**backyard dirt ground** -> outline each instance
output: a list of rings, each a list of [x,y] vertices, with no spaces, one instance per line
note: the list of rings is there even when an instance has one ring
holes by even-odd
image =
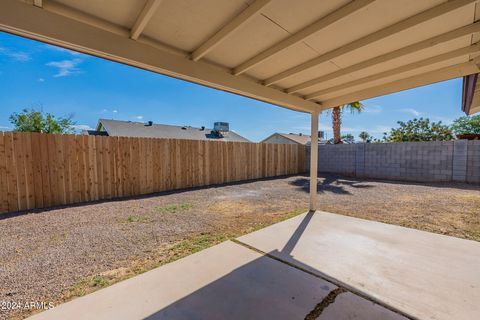
[[[291,176],[286,177],[152,195],[131,199],[85,204],[63,208],[0,215],[0,299],[0,309],[11,309],[11,302],[23,303],[33,301],[59,303],[90,292],[182,257],[217,243],[255,230],[304,212],[308,203],[308,176]],[[328,175],[319,177],[318,189],[320,210],[409,227],[473,240],[480,241],[480,186],[461,184],[428,184],[365,180]],[[28,309],[0,310],[0,319],[23,318],[33,312]]]

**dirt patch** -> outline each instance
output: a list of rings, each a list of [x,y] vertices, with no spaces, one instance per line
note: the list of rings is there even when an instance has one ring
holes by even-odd
[[[308,176],[293,176],[283,178],[153,195],[147,197],[81,205],[44,211],[37,210],[20,214],[0,215],[0,301],[50,301],[56,304],[91,292],[234,237],[256,230],[306,211],[308,203]],[[435,184],[429,185],[362,180],[331,176],[322,176],[318,182],[319,206],[322,210],[480,241],[480,186],[461,184]],[[0,319],[26,317],[31,311],[18,311],[12,312],[0,311]]]
[[[256,202],[252,202],[245,200],[224,200],[222,201],[216,201],[208,206],[209,211],[213,213],[224,215],[231,215],[238,216],[254,212],[261,211],[263,206],[261,203]]]

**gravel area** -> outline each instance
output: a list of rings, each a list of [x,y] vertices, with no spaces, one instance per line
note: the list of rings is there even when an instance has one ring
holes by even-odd
[[[58,303],[89,292],[148,269],[170,261],[228,238],[240,235],[279,221],[304,211],[308,204],[308,176],[291,176],[276,179],[252,181],[244,183],[158,194],[131,199],[85,204],[62,208],[0,215],[0,302],[16,302],[41,301]],[[389,223],[480,241],[480,186],[461,184],[423,184],[351,179],[347,177],[323,176],[319,178],[319,206],[321,210]],[[29,315],[31,310],[0,310],[0,319],[23,318]]]

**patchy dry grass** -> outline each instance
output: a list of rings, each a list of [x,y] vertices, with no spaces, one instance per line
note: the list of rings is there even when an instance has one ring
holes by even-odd
[[[137,222],[146,223],[151,222],[151,218],[147,216],[139,215],[131,215],[127,218],[127,222]]]
[[[208,210],[214,213],[225,215],[238,215],[243,213],[254,212],[264,207],[264,204],[250,201],[246,200],[222,200],[211,203],[208,207]]]
[[[61,233],[56,233],[52,235],[50,239],[50,243],[53,245],[57,245],[62,243],[63,242],[67,239],[67,234],[64,232],[59,232]]]
[[[349,180],[344,178],[335,180],[328,185],[341,188],[343,194],[325,194],[320,197],[319,204],[321,210],[376,221],[472,240],[480,241],[480,187],[473,185],[440,183],[436,184],[424,185],[418,183],[359,180]]]
[[[192,204],[188,203],[182,203],[180,204],[175,204],[164,206],[156,206],[155,209],[157,212],[162,213],[168,213],[173,214],[185,211],[192,209]]]

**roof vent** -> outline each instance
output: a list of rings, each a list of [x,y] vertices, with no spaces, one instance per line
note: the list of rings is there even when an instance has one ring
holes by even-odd
[[[149,121],[145,123],[144,126],[152,126],[153,124],[153,122],[151,121]]]
[[[202,126],[200,129],[200,131],[204,131],[205,130],[205,126]]]
[[[187,126],[184,126],[180,128],[183,130],[187,130]]]
[[[299,136],[302,136],[304,134],[300,133],[299,132]]]

